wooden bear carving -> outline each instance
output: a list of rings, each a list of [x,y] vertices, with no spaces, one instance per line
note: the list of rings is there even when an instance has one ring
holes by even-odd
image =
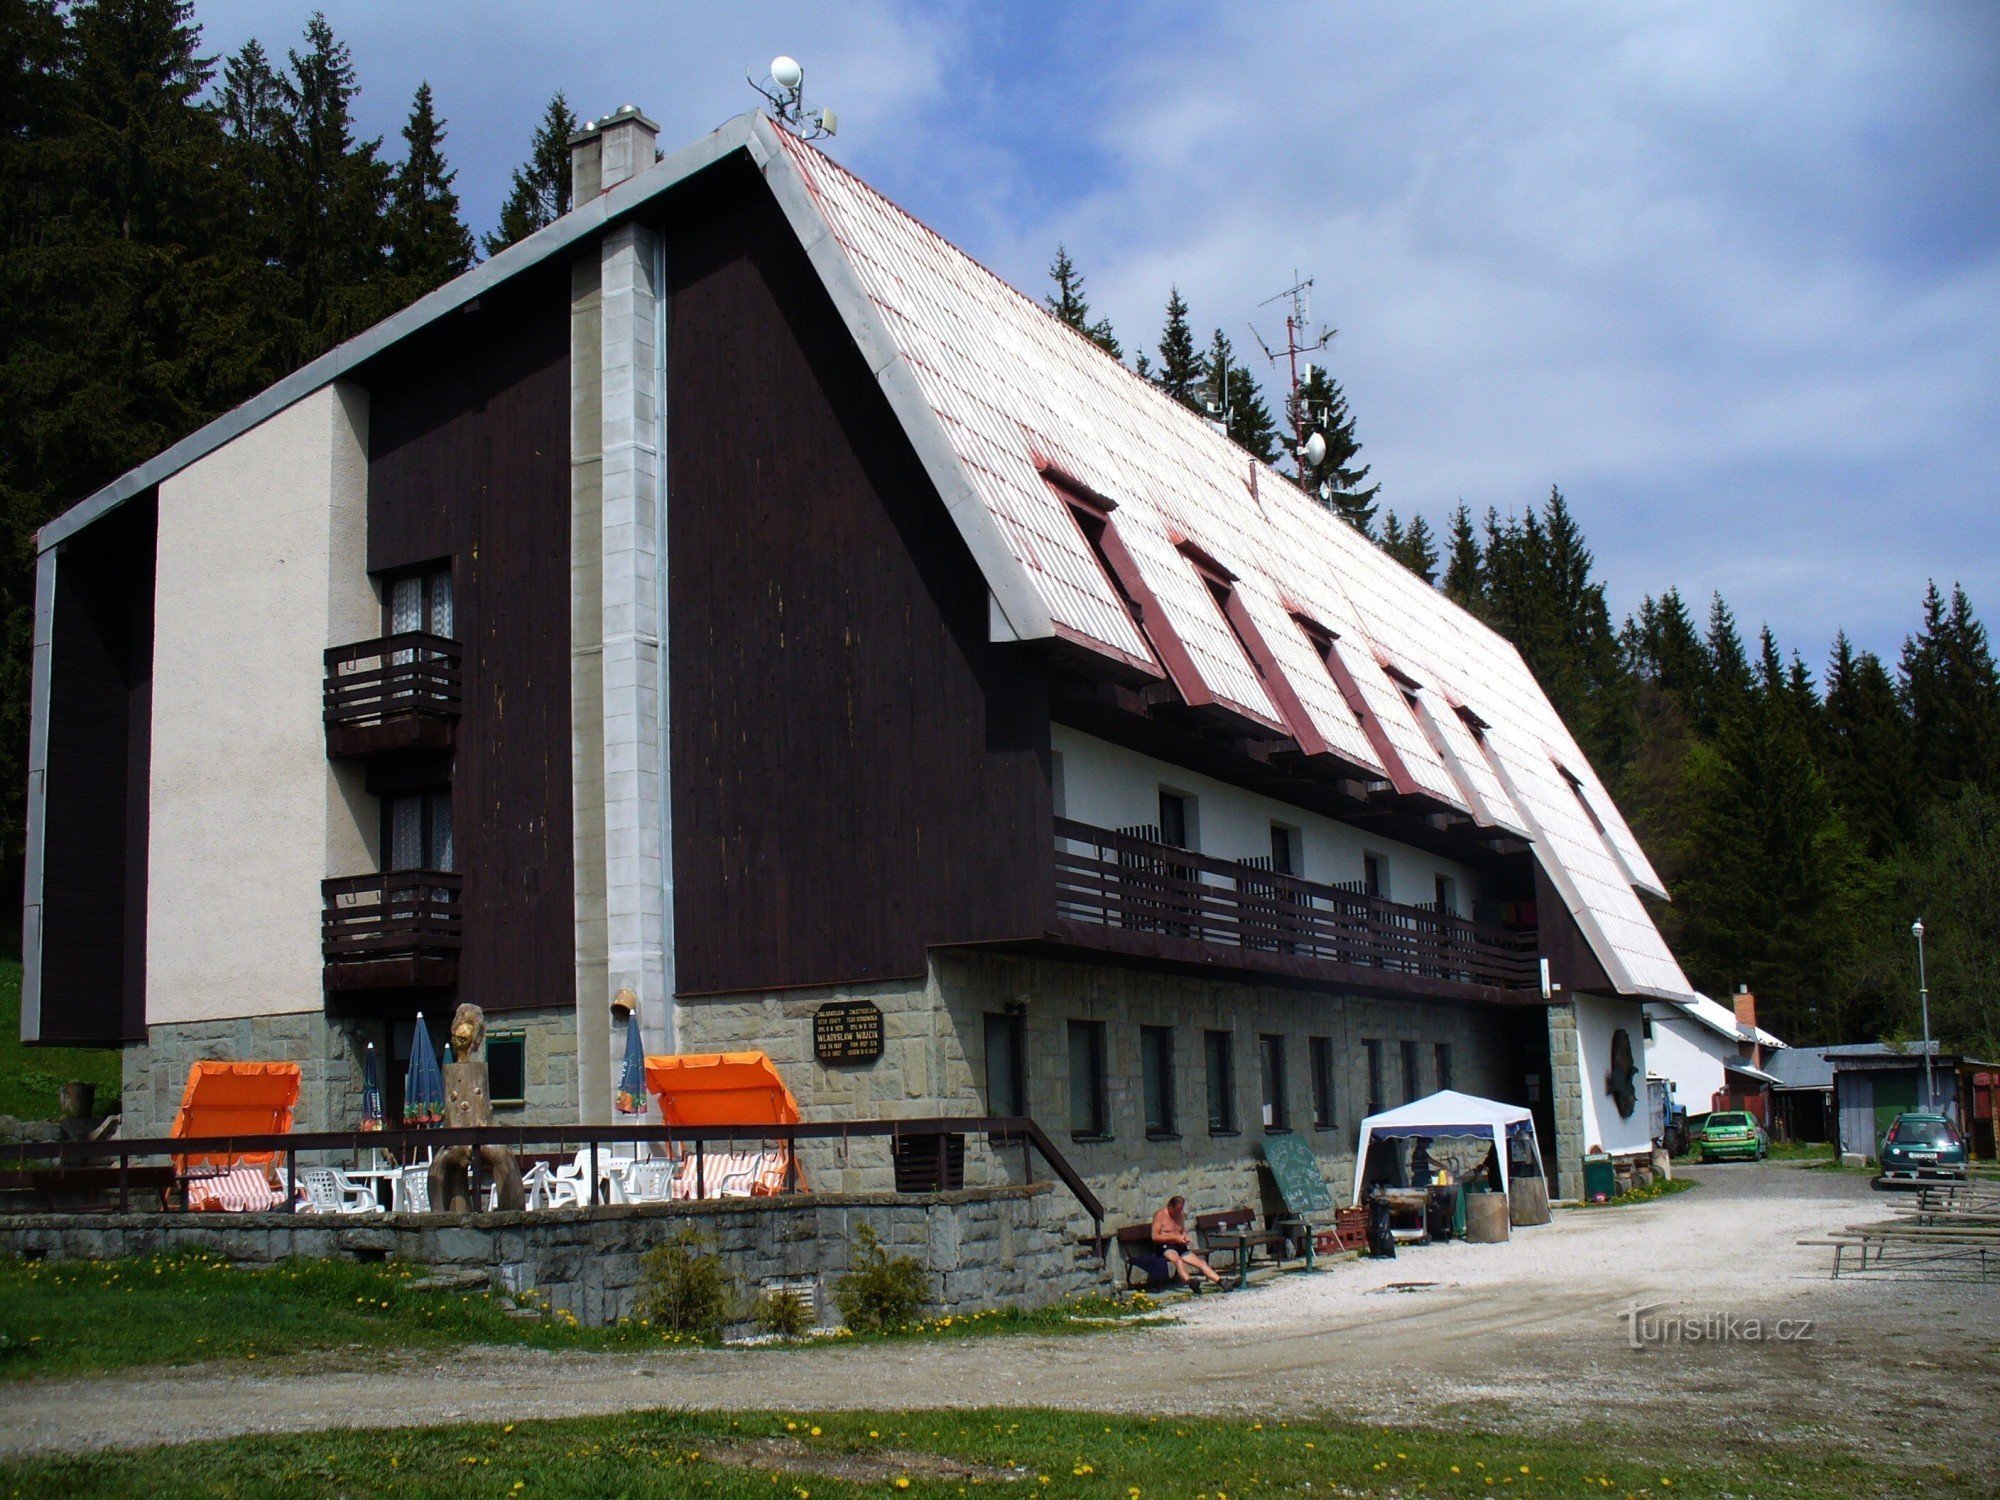
[[[445,1096],[445,1126],[452,1129],[494,1125],[486,1062],[479,1056],[486,1030],[482,1009],[468,1003],[457,1006],[450,1033],[451,1061],[442,1068]],[[474,1147],[450,1146],[436,1154],[429,1172],[430,1200],[434,1210],[460,1213],[473,1211],[472,1162]],[[484,1176],[498,1187],[498,1207],[503,1210],[521,1210],[525,1205],[524,1183],[513,1153],[502,1147],[490,1145],[477,1148]]]

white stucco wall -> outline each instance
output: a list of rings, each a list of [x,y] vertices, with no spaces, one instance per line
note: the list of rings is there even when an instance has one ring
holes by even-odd
[[[1061,758],[1062,816],[1107,829],[1157,824],[1161,787],[1196,798],[1196,828],[1192,831],[1198,852],[1224,860],[1270,855],[1272,823],[1293,827],[1301,833],[1304,878],[1325,884],[1361,880],[1364,851],[1380,855],[1385,861],[1385,897],[1398,903],[1429,903],[1436,898],[1435,877],[1441,874],[1454,879],[1458,912],[1469,917],[1481,890],[1478,876],[1468,868],[1411,846],[1373,836],[1320,814],[1211,779],[1058,724],[1052,728],[1052,748]]]
[[[367,397],[357,386],[322,387],[160,485],[151,747],[146,1008],[149,1025],[321,1009],[320,880],[372,869],[377,814],[357,771],[328,762],[321,716],[324,648],[380,634],[379,600],[366,572]]]
[[[1649,1057],[1643,1034],[1643,1007],[1639,1002],[1579,994],[1575,998],[1578,1025],[1579,1063],[1585,1144],[1614,1154],[1646,1150],[1650,1145],[1645,1083]],[[1631,1117],[1622,1117],[1606,1086],[1610,1069],[1613,1033],[1622,1027],[1629,1035],[1636,1072],[1634,1079],[1635,1101]]]
[[[1690,1017],[1661,1015],[1655,1007],[1653,1021],[1653,1037],[1646,1050],[1647,1068],[1655,1075],[1672,1080],[1678,1102],[1696,1117],[1711,1110],[1724,1082],[1724,1056],[1735,1060],[1740,1047]]]

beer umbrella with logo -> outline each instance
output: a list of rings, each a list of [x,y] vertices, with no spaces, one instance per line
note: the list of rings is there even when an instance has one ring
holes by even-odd
[[[626,1037],[623,1066],[615,1103],[617,1112],[629,1115],[644,1115],[649,1108],[650,1098],[646,1086],[645,1066],[646,1062],[636,994],[628,989],[622,989],[612,1004],[615,1011],[625,1015]]]
[[[364,1056],[363,1075],[363,1094],[360,1125],[361,1130],[371,1132],[384,1130],[385,1109],[375,1046],[372,1041],[367,1044]]]
[[[410,1060],[404,1086],[403,1118],[405,1126],[426,1127],[438,1124],[444,1117],[444,1088],[438,1055],[420,1010],[415,1017]]]

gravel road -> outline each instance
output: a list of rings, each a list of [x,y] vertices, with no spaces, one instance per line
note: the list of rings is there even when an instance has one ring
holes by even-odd
[[[1698,1189],[1645,1206],[1558,1212],[1554,1225],[1517,1232],[1507,1245],[1418,1247],[1389,1262],[1339,1262],[1321,1276],[1273,1275],[1246,1291],[1179,1304],[1177,1325],[1057,1339],[1008,1338],[784,1351],[686,1351],[612,1356],[487,1349],[346,1368],[325,1356],[268,1366],[228,1365],[30,1383],[9,1388],[0,1453],[144,1445],[252,1433],[567,1416],[669,1406],[717,1409],[942,1408],[1029,1404],[1160,1414],[1313,1414],[1424,1425],[1446,1421],[1545,1433],[1634,1431],[1749,1446],[1776,1437],[1953,1466],[2000,1458],[2000,1433],[1975,1412],[2000,1410],[2000,1284],[1827,1279],[1828,1252],[1794,1242],[1893,1209],[1857,1175],[1747,1164],[1691,1169]],[[1630,1307],[1686,1319],[1810,1320],[1811,1338],[1629,1344]]]

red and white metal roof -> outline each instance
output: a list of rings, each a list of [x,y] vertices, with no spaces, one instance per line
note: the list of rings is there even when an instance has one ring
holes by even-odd
[[[1269,724],[1287,722],[1212,593],[1191,549],[1235,575],[1233,586],[1309,727],[1341,759],[1463,811],[1483,825],[1527,835],[1618,990],[1684,1001],[1693,993],[1637,895],[1665,895],[1658,877],[1590,765],[1513,647],[1297,488],[812,147],[782,132],[770,132],[841,255],[944,438],[960,476],[992,519],[1016,576],[994,586],[1001,599],[1025,582],[1048,616],[1047,632],[1118,659],[1162,664],[1078,527],[1062,489],[1071,485],[1112,506],[1112,524],[1209,697]],[[1326,631],[1374,732],[1355,711],[1307,631]]]

